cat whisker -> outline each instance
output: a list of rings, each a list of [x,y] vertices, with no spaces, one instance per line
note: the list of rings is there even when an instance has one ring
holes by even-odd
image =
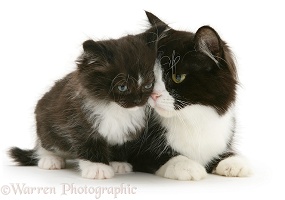
[[[120,78],[125,78],[125,74],[124,73],[120,73],[116,75],[113,79],[111,83],[111,85],[113,85],[115,80],[117,80],[115,79],[122,77]]]
[[[123,80],[121,80],[115,84],[111,84],[108,94],[110,94],[116,86],[117,85],[123,84],[127,81]]]
[[[183,106],[185,106],[189,105],[189,103],[185,101],[177,99],[175,100]]]

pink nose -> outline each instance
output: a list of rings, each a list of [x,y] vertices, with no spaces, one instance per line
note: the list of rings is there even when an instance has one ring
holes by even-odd
[[[154,101],[156,101],[161,95],[162,94],[152,93],[151,96]]]

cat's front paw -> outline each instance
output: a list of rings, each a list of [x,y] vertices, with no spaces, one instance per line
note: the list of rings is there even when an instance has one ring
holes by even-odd
[[[200,180],[206,177],[207,175],[206,169],[200,164],[187,158],[187,157],[179,155],[171,159],[166,163],[162,166],[160,168],[157,172],[156,170],[156,175],[171,179],[182,180]]]
[[[79,165],[79,166],[81,170],[81,174],[83,178],[94,179],[108,179],[113,177],[114,175],[114,171],[112,167],[108,165],[101,163],[96,163],[88,161],[82,160],[80,160]]]
[[[126,173],[132,172],[132,165],[126,162],[110,162],[110,166],[114,169],[115,173],[123,174]]]
[[[229,157],[221,161],[216,168],[215,173],[219,175],[230,177],[245,177],[250,176],[251,172],[249,165],[245,159],[239,156],[231,156],[233,157]]]
[[[57,156],[49,155],[45,156],[44,156],[39,159],[38,163],[38,167],[44,169],[50,170],[54,170],[61,169],[65,167],[65,160]]]

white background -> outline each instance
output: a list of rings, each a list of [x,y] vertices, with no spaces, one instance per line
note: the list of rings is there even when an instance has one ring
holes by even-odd
[[[52,195],[38,194],[14,195],[12,191],[7,197],[0,192],[0,199],[34,199],[77,198],[95,199],[94,194],[76,195],[62,195],[62,183],[75,184],[75,187],[119,186],[123,183],[137,188],[136,194],[118,196],[118,199],[131,198],[179,198],[183,196],[188,199],[217,199],[266,198],[281,199],[285,197],[284,174],[284,138],[285,108],[284,104],[285,70],[285,52],[284,7],[280,1],[273,0],[269,1],[207,1],[203,0],[199,1],[190,0],[186,1],[152,1],[148,0],[136,1],[50,1],[12,1],[0,1],[0,99],[1,147],[0,190],[7,184],[10,188],[12,183],[23,183],[30,187],[56,187],[56,194]],[[33,111],[37,100],[48,90],[55,80],[61,78],[76,67],[74,62],[81,51],[81,45],[84,40],[91,38],[96,40],[112,38],[117,38],[126,34],[139,33],[147,28],[147,20],[143,10],[151,11],[174,28],[181,30],[196,31],[200,26],[209,25],[215,28],[222,38],[230,45],[236,56],[241,84],[239,88],[237,105],[238,125],[238,148],[251,162],[254,174],[251,178],[228,178],[211,175],[199,182],[185,182],[168,180],[147,174],[139,173],[124,175],[119,175],[112,179],[103,181],[82,179],[77,171],[71,166],[67,169],[59,171],[49,171],[41,170],[36,167],[14,167],[6,155],[6,150],[12,146],[18,146],[22,148],[33,148],[35,137]],[[100,199],[107,198],[112,199],[113,195],[103,195]]]

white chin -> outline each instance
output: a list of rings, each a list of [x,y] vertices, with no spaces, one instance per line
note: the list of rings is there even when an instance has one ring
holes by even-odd
[[[139,110],[139,107],[137,105],[136,107],[128,108],[126,108],[130,111],[135,111]]]
[[[167,118],[169,118],[175,115],[175,111],[169,111],[159,107],[155,106],[154,108],[157,113],[161,116]]]

